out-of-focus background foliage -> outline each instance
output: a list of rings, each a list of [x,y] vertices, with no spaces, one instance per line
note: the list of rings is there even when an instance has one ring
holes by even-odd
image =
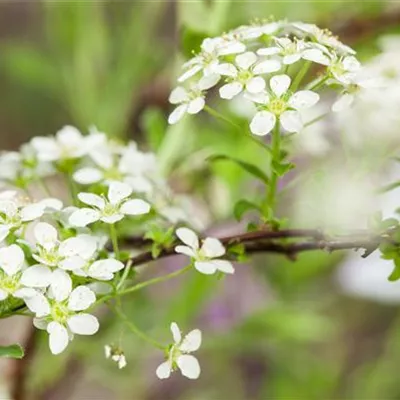
[[[176,320],[184,330],[199,327],[204,331],[204,345],[198,355],[202,366],[202,378],[195,382],[188,381],[176,374],[167,382],[158,382],[154,371],[163,356],[123,330],[121,324],[105,311],[101,311],[101,331],[93,337],[76,339],[63,356],[51,357],[44,334],[30,332],[30,321],[2,321],[0,337],[5,340],[16,334],[28,347],[28,355],[23,365],[10,362],[2,365],[2,385],[12,387],[18,399],[101,399],[166,400],[323,399],[399,399],[400,391],[397,369],[400,358],[400,315],[396,298],[389,304],[347,296],[337,283],[336,272],[346,255],[317,252],[300,256],[296,262],[279,257],[259,256],[252,262],[237,267],[235,275],[221,281],[194,274],[187,278],[124,299],[125,312],[139,325],[164,342],[170,340],[169,323]],[[178,2],[154,1],[42,1],[14,2],[0,2],[0,148],[15,149],[32,136],[52,134],[64,124],[73,124],[85,132],[91,124],[115,137],[134,139],[144,148],[157,152],[164,172],[169,174],[171,183],[178,191],[194,194],[201,205],[210,204],[211,232],[218,235],[233,233],[232,205],[251,184],[247,175],[228,163],[207,164],[203,161],[212,153],[223,153],[266,164],[258,148],[227,126],[206,116],[186,120],[170,129],[166,126],[166,117],[170,109],[167,99],[180,63],[204,35],[215,35],[256,18],[276,17],[311,22],[330,29],[358,51],[361,59],[366,60],[377,52],[376,39],[383,33],[400,31],[400,8],[398,3],[380,0],[372,1],[193,1]],[[108,343],[122,344],[129,365],[121,372],[103,357],[103,346]],[[179,258],[150,267],[148,274],[161,273],[182,262]],[[25,395],[13,384],[14,379],[25,389]],[[283,206],[290,209],[292,204],[287,201]]]

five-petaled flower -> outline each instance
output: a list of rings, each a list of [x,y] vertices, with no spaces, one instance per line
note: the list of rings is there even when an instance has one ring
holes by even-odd
[[[183,339],[177,323],[173,322],[170,327],[173,337],[174,343],[168,348],[167,355],[167,360],[158,366],[156,373],[157,377],[161,379],[169,378],[172,372],[178,368],[184,376],[190,379],[197,379],[199,376],[201,371],[198,361],[194,356],[189,354],[199,349],[202,337],[199,329],[192,330]]]
[[[69,275],[60,268],[52,272],[51,282],[46,297],[43,293],[37,292],[36,296],[29,298],[27,304],[28,308],[37,315],[33,322],[37,328],[46,330],[49,334],[49,345],[50,349],[53,354],[59,354],[64,351],[74,334],[83,335],[93,335],[99,330],[99,324],[97,318],[90,314],[80,312],[87,309],[96,302],[96,298],[95,293],[86,286],[78,286],[72,290],[72,281]]]
[[[175,233],[178,237],[185,245],[179,245],[174,248],[176,252],[189,256],[194,262],[194,267],[200,272],[204,274],[213,274],[218,271],[231,274],[235,272],[231,262],[227,261],[228,260],[215,259],[222,256],[226,253],[226,249],[218,239],[209,237],[204,240],[200,248],[199,239],[195,232],[187,228],[178,228]]]
[[[137,216],[149,213],[151,206],[146,201],[139,199],[128,199],[133,191],[129,185],[119,182],[112,182],[109,187],[107,198],[95,194],[82,192],[77,195],[81,202],[94,207],[92,208],[81,208],[72,213],[69,219],[70,224],[77,227],[83,227],[100,220],[108,224],[113,224],[123,219],[125,215]]]
[[[268,134],[275,126],[278,120],[284,129],[289,132],[298,132],[303,128],[303,124],[299,110],[305,109],[311,107],[317,103],[319,99],[319,95],[313,91],[307,90],[302,90],[292,94],[289,90],[291,79],[288,75],[277,75],[271,78],[270,83],[271,92],[248,96],[252,100],[259,105],[260,109],[253,118],[250,124],[250,129],[253,134],[262,136]]]

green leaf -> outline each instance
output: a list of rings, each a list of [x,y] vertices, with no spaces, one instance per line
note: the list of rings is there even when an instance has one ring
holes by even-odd
[[[241,220],[244,214],[250,210],[255,210],[260,211],[260,207],[258,205],[247,200],[241,199],[243,200],[240,200],[235,204],[233,212],[236,219],[239,221]]]
[[[231,157],[226,155],[214,155],[210,157],[209,156],[208,161],[212,162],[219,161],[230,161],[236,164],[246,171],[266,184],[270,183],[269,182],[269,178],[268,177],[261,169],[254,165],[236,158]]]
[[[24,357],[24,351],[22,347],[18,344],[12,344],[14,345],[6,346],[0,346],[0,357],[12,358],[16,359],[20,359]]]
[[[274,161],[272,163],[272,167],[274,171],[277,175],[281,177],[282,176],[289,172],[291,170],[295,168],[295,165],[292,163],[282,163]]]
[[[392,282],[400,279],[400,257],[398,257],[393,260],[394,261],[395,267],[391,274],[388,278],[388,280]]]

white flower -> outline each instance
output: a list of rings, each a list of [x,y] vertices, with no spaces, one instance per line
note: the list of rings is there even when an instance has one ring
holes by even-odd
[[[277,31],[281,29],[283,23],[279,22],[271,22],[263,24],[247,26],[247,25],[239,27],[230,32],[229,36],[236,38],[240,40],[251,40],[256,39],[264,35],[270,36],[277,33]]]
[[[117,363],[119,369],[120,369],[124,368],[127,364],[125,356],[121,349],[109,345],[105,345],[104,347],[105,357]]]
[[[87,262],[87,264],[82,267],[73,271],[74,275],[87,277],[88,276],[94,279],[104,281],[108,281],[113,279],[115,273],[123,269],[125,264],[115,259],[112,258],[102,259],[91,262]]]
[[[271,47],[262,48],[257,51],[257,54],[261,56],[267,56],[278,55],[282,57],[282,63],[286,65],[290,65],[300,60],[306,47],[305,41],[295,39],[293,41],[285,36],[284,38],[274,38],[276,45]]]
[[[36,137],[32,139],[31,144],[37,153],[37,156],[40,161],[47,161],[51,162],[56,161],[79,158],[86,154],[87,150],[85,140],[81,133],[74,126],[65,126],[56,133],[55,137]]]
[[[253,118],[250,124],[250,129],[253,134],[262,136],[268,134],[275,126],[278,120],[284,129],[289,132],[298,132],[303,128],[303,124],[299,110],[305,109],[311,107],[317,103],[320,97],[317,93],[307,90],[299,91],[293,94],[289,90],[291,80],[288,75],[277,75],[271,78],[270,83],[271,92],[267,93],[263,93],[259,95],[255,95],[247,97],[259,104],[260,109]]]
[[[33,258],[42,264],[52,267],[58,267],[67,270],[76,270],[84,267],[87,263],[94,255],[97,250],[97,242],[96,238],[84,234],[69,238],[63,241],[59,241],[57,230],[51,225],[47,223],[41,222],[34,227],[34,236],[36,240],[36,253],[32,254]]]
[[[218,68],[219,73],[222,75],[228,76],[228,83],[223,86],[219,89],[220,96],[225,99],[231,99],[240,93],[245,89],[248,93],[259,93],[263,91],[266,85],[264,79],[257,75],[279,71],[281,66],[279,62],[275,60],[267,60],[257,64],[258,58],[256,54],[252,52],[247,52],[236,56],[235,61],[236,65],[228,63],[220,64]]]
[[[180,86],[179,86],[172,91],[169,97],[169,102],[172,104],[176,104],[178,105],[171,113],[168,118],[168,124],[174,124],[181,120],[185,113],[192,114],[196,114],[203,110],[205,103],[205,97],[202,91],[207,89],[207,86],[202,88],[198,85],[192,85],[190,89],[188,90]]]
[[[201,331],[198,329],[193,330],[186,335],[183,339],[177,323],[173,322],[170,327],[173,336],[174,344],[172,344],[168,350],[167,360],[157,367],[156,374],[159,379],[165,379],[170,377],[171,373],[178,368],[184,376],[190,379],[196,379],[199,377],[201,370],[197,359],[189,354],[199,349],[202,340]]]
[[[200,272],[206,274],[213,274],[218,271],[231,274],[234,273],[234,269],[231,263],[228,260],[214,259],[222,256],[226,253],[226,249],[218,239],[214,238],[206,238],[203,242],[200,248],[198,236],[191,229],[185,228],[180,228],[176,230],[176,234],[185,245],[185,246],[180,245],[175,247],[175,251],[178,253],[184,254],[190,257],[194,262],[195,268]]]
[[[35,203],[30,204],[23,206],[18,204],[16,200],[0,200],[0,242],[4,240],[10,233],[20,229],[22,225],[40,218],[49,209],[52,211],[62,209],[62,202],[57,199],[48,198]]]
[[[34,325],[38,328],[47,330],[49,334],[49,345],[50,349],[53,354],[59,354],[64,351],[74,334],[85,335],[93,335],[99,330],[99,324],[97,318],[90,314],[80,312],[85,310],[95,303],[96,299],[94,292],[85,286],[79,286],[72,290],[72,282],[70,276],[63,270],[58,269],[53,271],[48,297],[41,293],[37,293],[35,297],[31,297],[27,303],[28,308],[36,314],[34,321]]]
[[[90,193],[79,193],[77,198],[82,202],[94,208],[82,208],[72,213],[69,220],[72,226],[83,227],[99,220],[109,224],[113,224],[123,219],[125,215],[140,215],[147,214],[152,206],[143,200],[139,199],[128,199],[132,192],[132,188],[126,184],[118,182],[112,182],[109,187],[107,199],[103,197]]]
[[[333,58],[328,68],[329,71],[332,75],[339,83],[344,84],[351,84],[356,77],[356,73],[360,71],[361,65],[357,59],[353,56],[345,56],[347,57]]]
[[[17,298],[23,298],[30,297],[36,293],[32,288],[45,288],[50,284],[51,272],[49,268],[37,265],[24,269],[25,258],[22,249],[18,246],[14,244],[0,249],[0,301],[4,300],[10,295]]]
[[[201,46],[201,52],[196,56],[183,65],[185,72],[178,78],[178,82],[183,82],[197,74],[198,72],[203,71],[204,78],[205,77],[213,75],[217,83],[219,79],[219,74],[217,73],[216,68],[219,64],[219,58],[226,55],[242,53],[246,49],[245,45],[236,39],[218,37],[216,38],[205,38]]]

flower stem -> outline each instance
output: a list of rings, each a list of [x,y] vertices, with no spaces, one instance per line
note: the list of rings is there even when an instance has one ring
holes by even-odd
[[[116,289],[117,291],[121,289],[122,288],[125,281],[130,271],[132,264],[132,260],[130,259],[126,265],[124,269],[123,273],[120,280],[119,281],[116,287]]]
[[[78,192],[77,187],[74,180],[73,181],[72,173],[65,173],[65,178],[66,178],[70,194],[71,200],[73,205],[77,205],[78,203],[78,198],[77,196]]]
[[[321,77],[311,82],[306,86],[306,90],[315,90],[322,86],[328,79],[329,77],[329,75],[322,75]]]
[[[129,329],[137,336],[143,340],[158,348],[162,350],[165,350],[165,346],[160,343],[154,339],[149,337],[149,336],[138,328],[123,312],[120,307],[116,307],[109,304],[110,308],[116,313]]]
[[[115,256],[119,261],[120,259],[120,253],[118,243],[118,239],[117,232],[115,226],[115,224],[110,224],[110,236],[112,243],[113,248],[115,255]]]
[[[292,92],[295,92],[297,90],[303,79],[307,73],[311,65],[311,61],[306,61],[303,65],[301,69],[299,71],[290,88]]]
[[[193,267],[189,265],[184,268],[163,276],[154,278],[137,284],[131,287],[121,291],[116,291],[118,292],[108,295],[106,295],[98,300],[91,308],[99,304],[103,303],[116,297],[123,296],[140,290],[146,287],[159,283],[163,282],[183,274]]]

